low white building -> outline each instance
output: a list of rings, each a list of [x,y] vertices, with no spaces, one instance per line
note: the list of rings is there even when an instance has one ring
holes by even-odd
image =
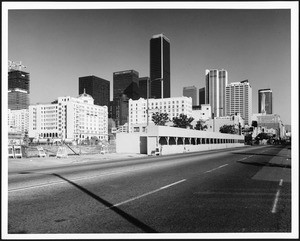
[[[148,99],[141,98],[138,100],[134,100],[130,99],[128,109],[129,107],[129,132],[142,132],[146,131],[146,125],[154,125],[152,118],[153,113],[159,112],[160,113],[167,113],[171,123],[173,117],[177,117],[181,114],[187,115],[188,117],[192,116],[192,97],[171,97],[173,98],[155,99]],[[148,121],[146,120],[148,115]]]
[[[207,128],[208,126],[207,131],[214,132],[219,132],[220,128],[224,125],[234,125],[237,131],[239,130],[239,126],[241,128],[245,126],[245,122],[243,118],[242,118],[240,114],[238,114],[236,115],[220,117],[215,117],[214,119],[210,119],[206,122]]]
[[[54,140],[77,141],[77,142],[95,137],[101,140],[108,140],[108,111],[107,106],[102,106],[94,105],[94,100],[90,95],[83,93],[77,98],[68,96],[66,97],[60,97],[55,101],[50,104],[45,104],[29,105],[29,137],[35,138],[41,141]]]
[[[16,110],[12,110],[8,109],[8,128],[9,132],[20,132],[24,134],[27,130],[28,132],[29,124],[29,110],[27,109]]]
[[[194,127],[196,125],[199,120],[207,121],[208,120],[211,118],[211,106],[208,104],[202,104],[200,108],[198,109],[193,108],[192,112],[192,116],[194,119],[195,120],[191,123]]]

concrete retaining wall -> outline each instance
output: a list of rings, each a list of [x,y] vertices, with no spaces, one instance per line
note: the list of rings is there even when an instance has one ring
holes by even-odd
[[[191,152],[204,151],[211,150],[228,148],[244,146],[244,144],[238,143],[229,143],[227,144],[215,144],[195,145],[163,145],[161,148],[161,153],[162,155],[173,154]]]

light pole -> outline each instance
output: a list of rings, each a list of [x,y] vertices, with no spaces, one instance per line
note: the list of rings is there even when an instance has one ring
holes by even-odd
[[[213,112],[213,132],[215,132],[215,116]],[[223,107],[219,108],[217,108],[217,112],[219,109],[223,109]]]
[[[147,84],[147,111],[146,109],[147,115],[147,127],[148,129],[149,121],[149,92],[150,88],[149,87],[151,86],[151,82],[158,80],[162,81],[161,82],[161,99],[163,99],[163,78],[158,78],[151,80],[150,78]]]

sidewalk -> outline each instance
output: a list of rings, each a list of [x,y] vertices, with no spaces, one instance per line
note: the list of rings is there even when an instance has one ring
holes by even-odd
[[[91,162],[118,161],[116,160],[135,158],[144,157],[148,156],[144,154],[139,154],[131,153],[133,154],[123,153],[108,153],[104,154],[84,154],[79,156],[77,155],[70,155],[66,158],[46,157],[41,157],[19,158],[14,159],[8,158],[8,171],[23,169],[38,168],[56,166],[69,164],[73,164]]]

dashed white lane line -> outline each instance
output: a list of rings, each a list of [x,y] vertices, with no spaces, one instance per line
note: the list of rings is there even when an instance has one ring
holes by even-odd
[[[282,186],[283,183],[283,179],[281,179],[279,185],[280,186]]]
[[[277,209],[277,206],[280,194],[280,187],[281,187],[283,183],[283,179],[281,179],[279,183],[279,187],[280,186],[277,191],[275,197],[271,212],[274,213],[276,213]]]
[[[229,164],[225,164],[225,165],[220,166],[216,168],[206,171],[205,173],[208,173],[221,168],[226,166]]]
[[[113,205],[107,208],[108,209],[119,206],[124,204],[141,198],[152,194],[158,192],[162,190],[178,184],[183,182],[187,180],[186,179],[182,179],[182,180],[176,182],[162,187],[157,189],[143,194],[132,198],[119,203]]]

